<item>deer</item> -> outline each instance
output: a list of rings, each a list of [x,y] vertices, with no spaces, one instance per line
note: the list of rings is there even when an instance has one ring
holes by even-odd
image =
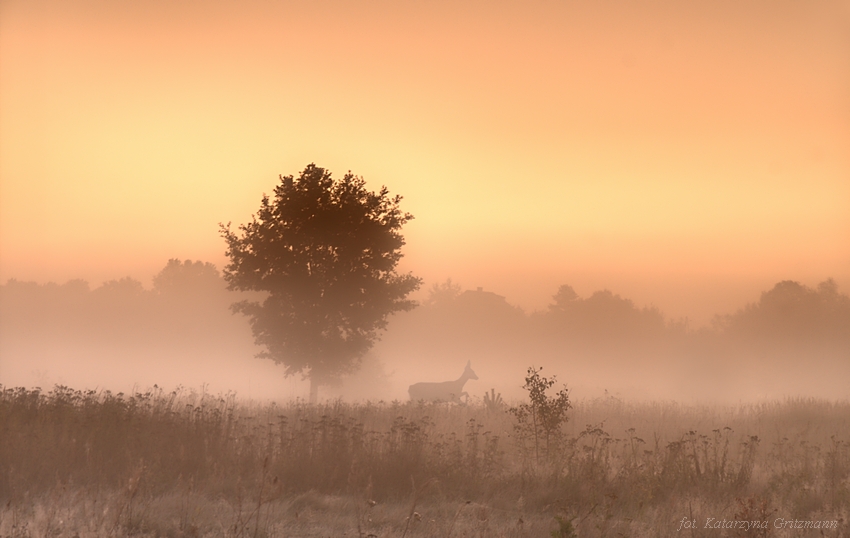
[[[466,382],[471,379],[474,380],[480,379],[471,368],[471,361],[468,361],[463,374],[456,381],[434,382],[421,382],[409,386],[409,394],[412,401],[442,401],[463,404],[461,397],[464,396],[468,399],[468,393],[462,391]]]

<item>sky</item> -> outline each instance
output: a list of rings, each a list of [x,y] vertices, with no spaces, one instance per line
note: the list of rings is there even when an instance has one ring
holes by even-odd
[[[83,277],[93,284],[130,275],[146,283],[172,258],[226,263],[218,223],[246,223],[278,181],[314,162],[340,176],[351,170],[376,190],[385,184],[415,218],[404,229],[407,242],[402,268],[423,277],[426,287],[450,277],[467,288],[483,287],[530,311],[545,308],[560,284],[571,284],[582,297],[604,288],[698,325],[758,299],[759,293],[788,278],[811,286],[832,276],[845,294],[850,288],[850,4],[844,1],[730,0],[687,2],[668,0],[401,1],[150,1],[0,0],[0,280],[64,281]]]

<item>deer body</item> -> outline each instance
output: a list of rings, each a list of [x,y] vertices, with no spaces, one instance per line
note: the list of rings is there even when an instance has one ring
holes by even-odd
[[[468,379],[476,380],[479,378],[472,369],[469,360],[461,377],[455,381],[435,382],[422,382],[410,385],[408,392],[412,401],[424,400],[425,401],[440,401],[462,403],[461,396],[466,396],[468,399],[468,394],[462,390]]]

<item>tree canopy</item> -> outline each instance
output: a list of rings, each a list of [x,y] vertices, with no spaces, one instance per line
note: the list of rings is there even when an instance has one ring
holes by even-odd
[[[263,196],[259,210],[251,222],[232,231],[229,224],[220,226],[230,261],[223,273],[230,289],[267,292],[264,301],[241,301],[233,305],[234,310],[248,316],[256,343],[266,349],[258,355],[284,365],[286,375],[305,373],[311,380],[311,400],[315,400],[319,385],[354,370],[363,354],[372,347],[392,312],[410,310],[417,304],[406,297],[420,286],[421,280],[411,274],[399,274],[396,270],[405,241],[399,229],[414,216],[400,210],[401,196],[390,196],[386,186],[376,193],[367,190],[363,179],[349,173],[337,181],[324,169],[310,163],[298,177],[281,176],[273,197]]]
[[[827,345],[840,344],[845,350],[850,342],[850,296],[839,293],[837,283],[832,279],[828,279],[813,289],[797,282],[788,280],[777,283],[772,289],[762,293],[758,302],[749,304],[734,314],[715,318],[715,326],[736,339],[762,343],[771,342],[780,347],[787,348],[790,343],[815,343]]]
[[[218,271],[212,263],[199,261],[186,260],[182,262],[177,259],[169,259],[166,266],[158,274],[153,277],[153,289],[157,294],[175,296],[195,296],[205,294],[214,293],[222,288],[222,281]]]
[[[562,285],[553,297],[554,303],[550,305],[548,311],[544,314],[558,331],[567,337],[594,340],[598,342],[610,340],[613,336],[616,340],[657,337],[665,331],[665,322],[663,314],[655,307],[638,308],[632,301],[608,290],[595,291],[589,298],[582,299],[570,285]]]

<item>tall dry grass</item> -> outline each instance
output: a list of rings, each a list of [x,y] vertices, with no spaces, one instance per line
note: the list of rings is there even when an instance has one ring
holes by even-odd
[[[678,536],[682,518],[697,520],[701,528],[689,530],[690,538],[718,532],[701,526],[707,518],[775,517],[842,521],[840,529],[825,536],[846,535],[850,500],[850,402],[791,400],[736,407],[686,406],[675,403],[634,404],[608,398],[573,403],[557,441],[544,453],[530,454],[527,433],[494,395],[473,406],[409,403],[252,404],[238,401],[233,394],[218,396],[184,390],[166,393],[158,389],[129,395],[75,390],[59,386],[48,392],[0,387],[0,536],[166,535],[171,536],[368,536],[540,536],[586,536]],[[770,535],[790,535],[786,529],[770,529]]]

